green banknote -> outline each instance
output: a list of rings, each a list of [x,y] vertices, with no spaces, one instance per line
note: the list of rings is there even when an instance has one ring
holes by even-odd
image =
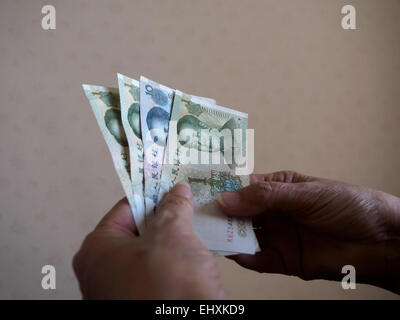
[[[143,163],[143,143],[141,134],[140,117],[140,95],[139,82],[121,74],[118,74],[118,81],[121,106],[121,113],[122,123],[129,146],[130,164],[130,174],[133,192],[133,198],[137,212],[137,216],[141,218],[135,224],[142,225],[146,225],[146,218],[144,202],[144,190]]]
[[[144,221],[138,213],[135,206],[131,181],[130,176],[130,165],[128,140],[124,131],[121,119],[120,99],[118,89],[91,85],[83,85],[84,91],[89,101],[98,124],[111,154],[115,169],[118,175],[132,211],[135,221]],[[143,224],[138,224],[138,228],[139,232],[143,231]]]
[[[195,214],[193,220],[193,227],[196,233],[210,251],[216,251],[223,256],[232,253],[255,253],[258,249],[258,243],[253,230],[251,220],[241,220],[225,216],[219,210],[214,197],[221,192],[234,190],[248,185],[249,175],[235,175],[235,170],[239,165],[244,165],[246,157],[243,153],[245,146],[246,132],[248,120],[247,114],[230,109],[210,104],[201,99],[176,91],[171,114],[167,144],[162,171],[159,199],[178,182],[184,181],[190,185],[194,196],[195,208]]]
[[[175,96],[171,113],[168,138],[164,158],[161,179],[160,195],[172,188],[176,181],[174,178],[178,173],[182,165],[201,170],[208,170],[213,169],[223,171],[234,172],[238,165],[242,165],[246,162],[246,157],[243,153],[246,145],[246,132],[248,121],[248,115],[238,111],[208,103],[201,98],[185,94],[177,90]]]

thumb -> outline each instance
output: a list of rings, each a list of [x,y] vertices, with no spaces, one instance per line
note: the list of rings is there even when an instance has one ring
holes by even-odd
[[[157,205],[156,211],[156,215],[154,219],[154,222],[159,225],[163,225],[167,223],[175,222],[179,221],[180,223],[185,225],[189,224],[191,230],[191,223],[192,217],[194,213],[193,202],[193,196],[190,187],[185,183],[178,183],[167,193]]]
[[[253,216],[264,212],[273,211],[284,211],[288,213],[296,211],[300,207],[304,205],[307,200],[306,194],[312,191],[308,182],[300,183],[286,183],[271,181],[262,181],[235,191],[218,194],[217,198],[220,207],[224,213],[235,216]]]
[[[96,227],[96,229],[104,227],[109,227],[116,230],[123,230],[133,235],[137,234],[137,228],[130,208],[129,203],[126,198],[123,198],[105,215]]]

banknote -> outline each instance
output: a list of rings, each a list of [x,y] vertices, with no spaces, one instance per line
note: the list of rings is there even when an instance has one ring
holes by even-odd
[[[219,209],[215,199],[217,194],[223,192],[236,190],[249,185],[249,175],[238,176],[228,172],[212,170],[205,171],[192,168],[188,166],[182,165],[177,176],[173,176],[168,170],[166,173],[166,179],[176,179],[176,182],[184,182],[189,185],[194,196],[194,206],[195,212],[192,222],[194,232],[210,251],[215,251],[215,255],[227,255],[237,253],[253,254],[260,249],[253,229],[251,220],[234,218],[224,215]]]
[[[118,89],[91,85],[83,85],[84,91],[89,101],[98,124],[111,154],[114,166],[123,188],[130,206],[135,221],[142,221],[141,217],[139,216],[135,206],[131,181],[130,176],[130,165],[128,141],[123,128],[121,118],[120,99]],[[143,231],[143,225],[138,223],[138,228],[139,232]]]
[[[159,196],[170,190],[177,180],[173,177],[177,175],[182,164],[201,170],[208,170],[212,169],[231,172],[239,165],[244,165],[247,156],[243,154],[246,149],[246,132],[248,121],[248,114],[216,105],[209,104],[202,99],[181,92],[176,89],[171,115],[167,145],[163,162],[160,191]]]
[[[212,98],[203,97],[199,96],[191,95],[194,99],[197,99],[197,101],[202,102],[208,104],[214,105],[216,104],[216,100]]]
[[[219,210],[215,200],[215,195],[221,192],[235,190],[249,184],[249,175],[235,175],[235,168],[239,165],[244,165],[246,158],[244,152],[248,118],[247,114],[220,106],[210,104],[206,101],[183,93],[176,90],[171,115],[167,144],[163,163],[159,199],[178,182],[184,181],[190,185],[194,196],[195,208],[195,214],[193,218],[193,229],[209,250],[214,251],[216,255],[227,255],[235,253],[254,253],[259,249],[257,240],[253,229],[251,220],[242,220],[225,216]]]
[[[149,216],[153,213],[158,197],[164,153],[167,137],[171,108],[174,95],[174,90],[141,76],[140,81],[140,115],[144,153],[144,161],[143,165],[144,173],[144,185],[145,205],[146,215]]]
[[[118,82],[121,107],[121,115],[122,123],[129,146],[130,168],[130,172],[133,194],[133,198],[137,212],[137,216],[141,219],[136,221],[136,224],[144,227],[146,224],[146,220],[144,202],[144,194],[143,189],[144,185],[143,168],[143,145],[140,124],[140,102],[139,98],[140,94],[139,82],[121,74],[118,74]]]

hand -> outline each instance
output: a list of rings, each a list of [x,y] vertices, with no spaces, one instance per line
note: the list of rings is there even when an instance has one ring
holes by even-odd
[[[366,188],[328,180],[310,177],[293,172],[284,171],[271,174],[251,176],[251,185],[238,191],[221,194],[219,198],[221,210],[232,216],[245,216],[255,218],[262,228],[257,234],[260,241],[261,251],[255,255],[237,255],[232,258],[242,266],[262,272],[279,273],[298,276],[306,280],[320,278],[338,280],[345,276],[340,272],[344,265],[353,265],[356,270],[356,281],[378,285],[400,293],[400,199],[385,193]]]
[[[84,298],[105,299],[207,299],[224,298],[224,293],[218,276],[214,258],[193,232],[191,222],[193,211],[193,197],[191,191],[186,185],[178,184],[161,200],[157,207],[157,213],[144,234],[139,237],[135,235],[136,229],[128,203],[125,198],[118,202],[85,239],[80,250],[74,257],[73,265]]]

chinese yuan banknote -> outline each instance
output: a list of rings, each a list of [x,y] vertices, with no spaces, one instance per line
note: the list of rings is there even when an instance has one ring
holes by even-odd
[[[144,172],[144,187],[145,205],[146,215],[152,214],[157,203],[158,199],[164,154],[167,138],[170,115],[174,94],[173,90],[141,76],[140,81],[140,114],[144,152],[144,162],[143,166]]]
[[[141,217],[143,221],[138,221],[141,226],[146,223],[143,186],[144,186],[143,165],[143,144],[141,136],[140,115],[140,90],[138,81],[125,76],[121,74],[118,74],[118,80],[121,108],[121,115],[122,123],[127,139],[129,147],[130,172],[133,194],[133,198],[137,212],[137,215]]]
[[[212,169],[233,172],[238,165],[242,165],[244,160],[243,154],[246,144],[245,140],[248,121],[248,115],[238,111],[215,105],[208,103],[202,99],[176,91],[170,119],[169,132],[169,136],[164,159],[160,195],[166,192],[175,184],[177,175],[180,169],[184,165],[201,170],[208,170]]]
[[[119,92],[118,89],[89,85],[83,85],[84,91],[89,101],[101,132],[108,147],[111,154],[115,169],[120,180],[128,201],[138,229],[139,233],[144,231],[144,220],[142,215],[136,210],[130,174],[130,162],[128,141],[122,124]]]

